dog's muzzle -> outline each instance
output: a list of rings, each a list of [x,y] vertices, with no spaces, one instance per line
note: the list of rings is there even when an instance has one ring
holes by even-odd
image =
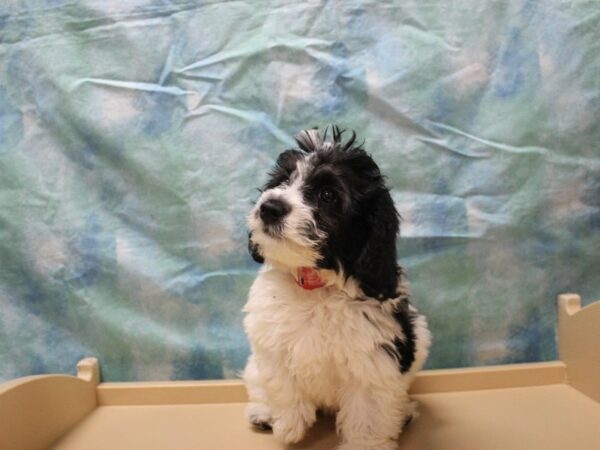
[[[282,200],[280,199],[269,199],[261,204],[259,211],[259,215],[265,226],[270,226],[279,225],[283,220],[291,211],[291,206]]]

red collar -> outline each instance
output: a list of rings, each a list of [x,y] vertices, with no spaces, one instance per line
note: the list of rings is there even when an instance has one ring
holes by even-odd
[[[298,285],[304,289],[309,290],[320,288],[325,286],[325,283],[322,279],[318,271],[310,267],[299,267],[297,270],[296,281]]]

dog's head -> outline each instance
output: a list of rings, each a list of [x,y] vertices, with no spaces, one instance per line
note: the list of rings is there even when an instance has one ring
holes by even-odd
[[[295,138],[300,148],[285,151],[278,157],[276,165],[255,206],[248,216],[249,233],[249,250],[257,262],[269,262],[292,269],[303,267],[332,270],[342,277],[354,277],[365,294],[376,299],[383,300],[396,297],[398,271],[395,242],[399,227],[399,218],[378,166],[360,145],[356,145],[355,132],[346,143],[342,138],[343,131],[333,126],[333,141],[327,141],[326,134],[322,137],[318,130],[304,130]]]

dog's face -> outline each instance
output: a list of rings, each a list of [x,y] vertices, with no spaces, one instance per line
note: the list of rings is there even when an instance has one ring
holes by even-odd
[[[395,297],[398,274],[395,244],[399,221],[392,199],[375,162],[360,146],[354,146],[355,135],[346,143],[342,143],[342,134],[337,127],[333,127],[333,141],[325,142],[317,130],[305,130],[297,136],[299,150],[287,150],[280,155],[272,173],[248,219],[250,234],[249,248],[254,259],[259,262],[265,261],[291,268],[308,267],[333,270],[343,277],[354,277],[367,296],[383,300]]]

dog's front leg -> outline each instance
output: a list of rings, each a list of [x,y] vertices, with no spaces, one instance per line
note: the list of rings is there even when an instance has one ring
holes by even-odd
[[[267,430],[272,428],[272,414],[270,404],[266,390],[264,376],[258,368],[256,361],[255,355],[251,354],[247,363],[243,376],[249,398],[249,402],[246,408],[246,416],[250,423],[260,429]]]
[[[342,443],[337,450],[397,450],[397,444],[396,440],[401,432],[407,414],[412,407],[407,394],[401,390],[392,391],[378,387],[354,385],[346,388],[342,395],[340,409],[337,418],[337,429],[342,438]]]
[[[270,380],[268,389],[271,402],[273,417],[273,422],[272,426],[275,437],[287,444],[299,442],[304,436],[306,432],[316,421],[316,406],[303,397],[292,377],[285,373],[279,371],[276,377]]]
[[[299,442],[304,436],[308,428],[313,425],[316,420],[316,406],[303,396],[294,378],[284,365],[280,364],[280,360],[267,353],[255,352],[250,357],[244,372],[244,379],[249,397],[249,402],[246,409],[246,415],[249,421],[256,426],[263,429],[272,428],[274,435],[280,440],[287,444]]]

